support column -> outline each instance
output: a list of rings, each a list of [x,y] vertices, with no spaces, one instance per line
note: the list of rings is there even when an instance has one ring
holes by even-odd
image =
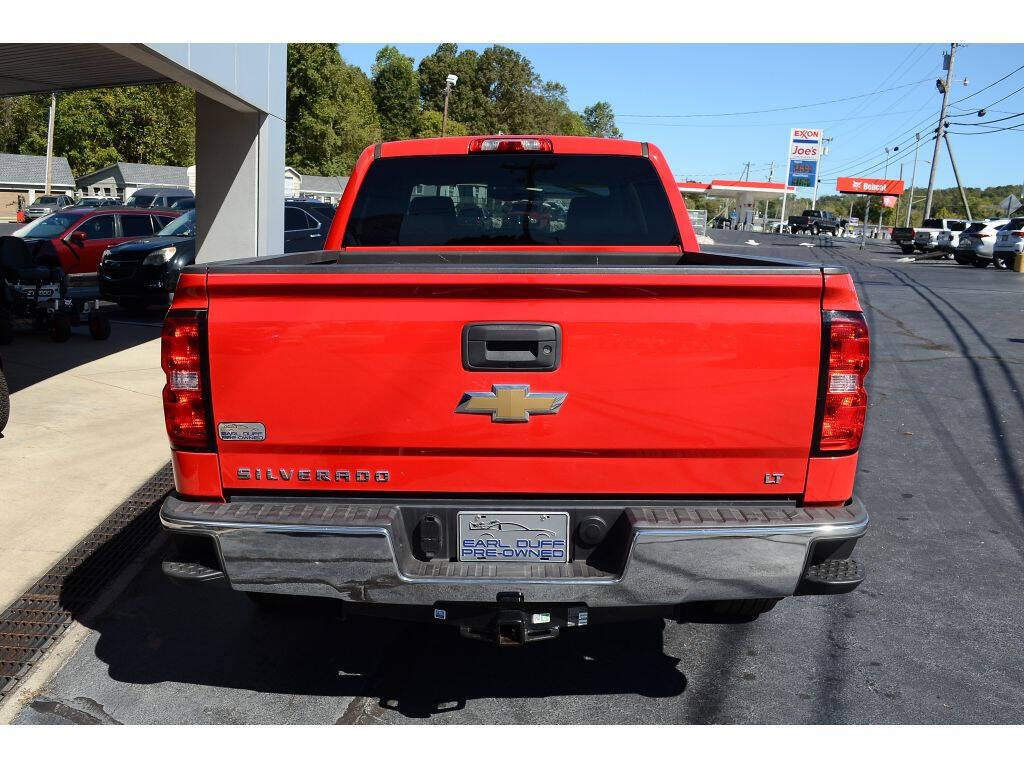
[[[257,111],[239,111],[201,94],[196,93],[196,171],[197,263],[280,254],[283,250],[283,216],[284,122],[280,118]]]

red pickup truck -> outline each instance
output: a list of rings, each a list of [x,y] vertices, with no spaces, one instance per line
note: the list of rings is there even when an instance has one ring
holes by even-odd
[[[172,578],[200,581],[222,579],[266,606],[289,596],[336,598],[338,606],[452,625],[468,636],[513,645],[556,636],[570,628],[649,613],[678,618],[755,617],[788,595],[850,591],[864,578],[851,553],[869,519],[853,488],[867,400],[868,332],[850,275],[840,267],[701,252],[664,156],[651,144],[622,140],[551,136],[403,140],[366,148],[351,176],[323,251],[191,266],[183,272],[163,329],[164,405],[177,487],[160,512],[178,547],[162,566]],[[544,221],[503,215],[509,201],[549,211]]]

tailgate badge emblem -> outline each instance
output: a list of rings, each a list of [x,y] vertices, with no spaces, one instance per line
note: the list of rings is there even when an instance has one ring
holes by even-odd
[[[529,385],[492,385],[492,392],[464,392],[456,409],[456,413],[479,414],[490,414],[493,422],[528,422],[531,414],[554,414],[558,412],[568,393],[531,393]]]

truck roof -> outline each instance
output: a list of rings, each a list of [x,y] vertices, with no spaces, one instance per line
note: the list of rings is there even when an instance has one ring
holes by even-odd
[[[375,146],[375,156],[384,158],[393,157],[458,154],[468,154],[470,143],[475,139],[505,139],[528,138],[547,139],[551,141],[554,153],[575,154],[608,154],[634,156],[646,155],[646,143],[637,141],[611,138],[570,136],[539,134],[523,134],[521,135],[483,135],[401,140],[381,143]]]

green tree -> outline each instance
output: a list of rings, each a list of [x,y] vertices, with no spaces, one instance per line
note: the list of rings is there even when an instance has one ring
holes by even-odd
[[[54,154],[67,156],[74,175],[80,175],[118,161],[178,165],[194,164],[195,104],[193,91],[176,84],[163,84],[77,91],[58,95],[54,132]],[[27,154],[45,154],[49,96],[42,95],[0,100],[0,147],[3,151]]]
[[[443,112],[446,81],[448,74],[455,74],[458,78],[458,83],[451,91],[449,102],[449,120],[453,119],[465,125],[469,133],[488,133],[492,122],[490,116],[491,104],[487,99],[478,74],[479,55],[473,49],[459,52],[456,43],[443,43],[438,46],[434,53],[423,58],[418,67],[420,95],[423,109],[429,111]]]
[[[415,138],[428,138],[439,137],[441,133],[443,114],[435,110],[423,110],[419,115],[419,120],[415,134]],[[470,135],[469,127],[449,117],[446,128],[446,136],[463,136]]]
[[[583,120],[590,136],[612,138],[621,138],[622,135],[616,124],[614,112],[610,104],[605,101],[599,101],[592,105],[587,107],[583,111]]]
[[[384,141],[412,137],[419,127],[420,97],[417,73],[413,66],[413,59],[400,53],[394,46],[386,46],[378,51],[373,69],[373,94]]]
[[[346,175],[350,173],[359,154],[365,147],[381,140],[381,129],[373,98],[373,89],[370,80],[359,68],[345,64],[335,44],[288,44],[288,68],[286,162],[301,173],[324,175]]]

